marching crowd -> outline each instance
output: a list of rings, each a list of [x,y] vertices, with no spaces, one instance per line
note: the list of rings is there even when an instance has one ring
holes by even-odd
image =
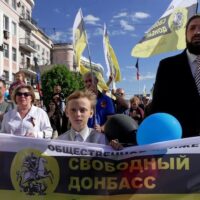
[[[135,96],[129,101],[125,99],[125,93],[123,89],[119,88],[115,91],[111,91],[115,97],[115,101],[111,98],[97,89],[98,81],[95,73],[89,72],[83,75],[83,80],[85,89],[74,92],[66,98],[62,92],[62,89],[60,85],[55,85],[53,89],[53,93],[48,105],[45,109],[36,101],[35,95],[33,87],[25,83],[25,76],[23,72],[19,71],[15,76],[16,81],[11,84],[9,89],[10,101],[5,100],[4,96],[6,89],[5,80],[0,80],[0,86],[1,94],[0,92],[1,130],[2,133],[9,133],[15,135],[29,137],[42,138],[61,139],[65,140],[87,142],[103,144],[108,144],[109,142],[104,131],[106,121],[115,114],[122,114],[127,115],[134,119],[139,125],[144,117],[144,104],[142,104],[139,98]]]
[[[128,116],[135,123],[139,126],[147,115],[158,112],[166,112],[176,117],[179,121],[183,130],[183,137],[200,136],[200,65],[197,58],[200,54],[200,15],[194,15],[189,20],[186,26],[186,48],[181,54],[161,60],[158,69],[153,93],[153,97],[151,101],[145,97],[142,99],[137,96],[133,96],[130,100],[125,99],[125,93],[123,87],[112,91],[115,100],[111,98],[104,92],[100,92],[97,87],[98,80],[94,72],[89,72],[83,75],[83,80],[85,89],[80,91],[76,91],[67,97],[63,96],[61,85],[55,85],[52,97],[46,110],[42,109],[36,102],[33,87],[29,85],[26,85],[24,73],[19,71],[15,76],[16,80],[9,88],[9,92],[12,102],[7,102],[4,98],[4,94],[6,90],[5,81],[0,79],[0,118],[1,132],[16,135],[30,137],[59,139],[71,141],[87,142],[103,144],[111,144],[115,149],[119,149],[123,147],[117,139],[117,137],[110,141],[106,135],[106,127],[108,120],[117,114]]]

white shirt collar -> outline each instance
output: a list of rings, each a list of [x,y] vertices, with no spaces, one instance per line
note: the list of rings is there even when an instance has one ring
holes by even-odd
[[[36,119],[37,117],[37,107],[33,105],[32,104],[31,108],[27,114],[25,118],[28,118],[26,117]],[[21,118],[18,111],[17,107],[13,109],[13,116],[18,117],[20,117]]]
[[[90,129],[86,126],[84,129],[79,132],[78,132],[73,129],[71,130],[73,130],[75,134],[74,135],[74,139],[76,134],[80,134],[83,139],[83,141],[87,141],[86,140],[90,133]]]

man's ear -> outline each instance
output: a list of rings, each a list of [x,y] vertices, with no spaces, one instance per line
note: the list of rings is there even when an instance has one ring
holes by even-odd
[[[69,110],[65,109],[65,114],[67,118],[69,115],[68,111]]]
[[[91,119],[94,113],[94,110],[92,109],[91,108],[90,115],[90,117]]]

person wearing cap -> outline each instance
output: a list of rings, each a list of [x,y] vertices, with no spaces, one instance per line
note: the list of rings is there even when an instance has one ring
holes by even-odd
[[[200,135],[200,73],[198,73],[198,58],[200,55],[200,15],[196,14],[189,19],[186,25],[186,49],[181,53],[177,55],[170,57],[161,60],[158,68],[153,92],[153,97],[149,114],[160,112],[168,113],[172,115],[178,119],[182,127],[183,132],[182,136],[183,138],[187,137],[198,136]]]

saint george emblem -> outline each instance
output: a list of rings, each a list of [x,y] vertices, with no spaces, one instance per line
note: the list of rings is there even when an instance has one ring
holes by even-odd
[[[40,152],[34,150],[32,151],[28,150],[28,152],[24,151],[20,154],[16,154],[15,158],[12,163],[11,170],[11,177],[13,185],[15,189],[28,195],[45,195],[50,192],[54,191],[58,183],[59,179],[59,173],[57,161],[52,157],[46,156],[42,156]]]
[[[17,180],[19,184],[20,190],[27,193],[27,194],[31,195],[38,194],[43,195],[47,194],[45,192],[47,188],[47,184],[45,183],[44,179],[48,178],[51,182],[52,183],[53,183],[53,179],[54,177],[52,171],[47,169],[46,165],[48,162],[45,158],[36,156],[34,153],[31,153],[31,155],[26,156],[22,164],[22,169],[18,171],[17,172]]]

